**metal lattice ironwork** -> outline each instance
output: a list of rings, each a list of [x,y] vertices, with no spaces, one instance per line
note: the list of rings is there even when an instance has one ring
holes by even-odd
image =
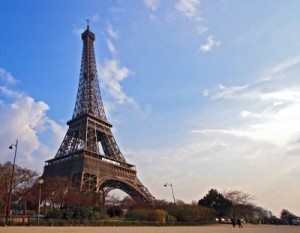
[[[96,63],[93,43],[95,40],[95,35],[90,31],[88,26],[86,31],[82,35],[83,43],[83,47],[81,64],[79,85],[78,90],[75,107],[72,119],[84,114],[90,114],[95,116],[104,121],[107,121],[106,115],[104,109],[101,97],[98,79]]]
[[[69,128],[57,153],[53,159],[46,161],[43,176],[51,177],[56,176],[68,176],[72,183],[78,186],[82,192],[98,192],[104,195],[114,189],[121,189],[132,197],[144,201],[151,202],[155,199],[146,188],[139,180],[136,175],[135,166],[127,163],[121,152],[111,131],[112,126],[107,120],[101,96],[97,72],[94,48],[95,35],[89,29],[89,25],[82,35],[83,45],[79,84],[75,106],[72,118],[68,123]]]

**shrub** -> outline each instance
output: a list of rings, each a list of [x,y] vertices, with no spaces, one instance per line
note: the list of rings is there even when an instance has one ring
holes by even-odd
[[[95,214],[92,216],[93,221],[94,220],[103,220],[108,218],[107,214],[102,211],[98,211],[93,213]]]
[[[128,210],[125,216],[126,218],[127,219],[133,221],[143,221],[154,222],[160,224],[165,224],[166,217],[166,213],[164,210],[158,209],[131,209],[133,210]]]
[[[90,209],[82,207],[68,207],[60,210],[55,210],[47,214],[46,218],[53,219],[65,219],[69,220],[73,219],[88,220],[94,219],[97,220],[106,219],[107,217],[108,216],[104,213],[100,211],[101,212],[97,212],[93,211]]]
[[[180,205],[172,205],[168,207],[168,214],[174,216],[178,222],[196,222],[200,223],[212,221],[215,217],[215,211],[211,209],[208,208],[195,205],[182,204]]]

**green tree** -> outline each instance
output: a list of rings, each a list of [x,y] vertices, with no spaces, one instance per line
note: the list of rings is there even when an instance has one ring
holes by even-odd
[[[198,205],[203,206],[204,206],[215,209],[216,215],[219,219],[220,221],[220,218],[229,214],[232,205],[231,201],[230,201],[227,199],[220,193],[215,189],[210,189],[212,190],[209,190],[208,194],[198,201]]]

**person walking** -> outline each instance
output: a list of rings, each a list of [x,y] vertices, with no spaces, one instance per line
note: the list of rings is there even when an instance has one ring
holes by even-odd
[[[243,228],[242,227],[241,219],[238,218],[237,221],[237,225],[238,223],[239,228]]]
[[[234,218],[231,218],[231,222],[234,228],[235,228],[236,223]]]

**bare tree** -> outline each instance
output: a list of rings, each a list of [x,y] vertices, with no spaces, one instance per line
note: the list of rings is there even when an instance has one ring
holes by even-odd
[[[70,188],[71,188],[69,180],[65,177],[61,177],[57,176],[59,177],[47,178],[45,179],[43,184],[42,191],[42,196],[45,201],[50,204],[50,208],[51,210],[55,207],[59,207],[59,208],[63,207],[66,204],[67,200],[67,196]]]
[[[121,205],[123,209],[128,209],[132,208],[135,204],[135,202],[131,196],[126,196],[122,199],[124,200],[121,200]]]
[[[9,187],[9,182],[11,174],[11,163],[8,162],[4,164],[0,164],[0,209],[1,213],[5,214],[6,205],[8,197]]]
[[[236,217],[237,214],[244,215],[243,213],[243,209],[247,210],[248,213],[249,211],[249,207],[253,206],[252,201],[256,199],[256,197],[255,196],[244,192],[239,190],[230,190],[228,191],[224,191],[222,194],[224,197],[232,203],[232,213],[233,217]]]
[[[44,182],[42,186],[42,200],[49,206],[51,211],[55,209],[59,209],[69,207],[76,207],[94,208],[99,206],[98,196],[96,192],[82,193],[78,188],[73,186],[68,178],[60,176],[55,176],[57,177],[45,178]]]
[[[13,178],[12,187],[12,193],[11,197],[13,202],[17,201],[21,201],[30,191],[37,180],[39,176],[39,174],[35,171],[15,165],[15,169]],[[7,162],[3,164],[0,164],[0,212],[4,213],[6,205],[7,205],[9,186],[9,181],[11,176],[12,166],[13,166],[11,162]]]

